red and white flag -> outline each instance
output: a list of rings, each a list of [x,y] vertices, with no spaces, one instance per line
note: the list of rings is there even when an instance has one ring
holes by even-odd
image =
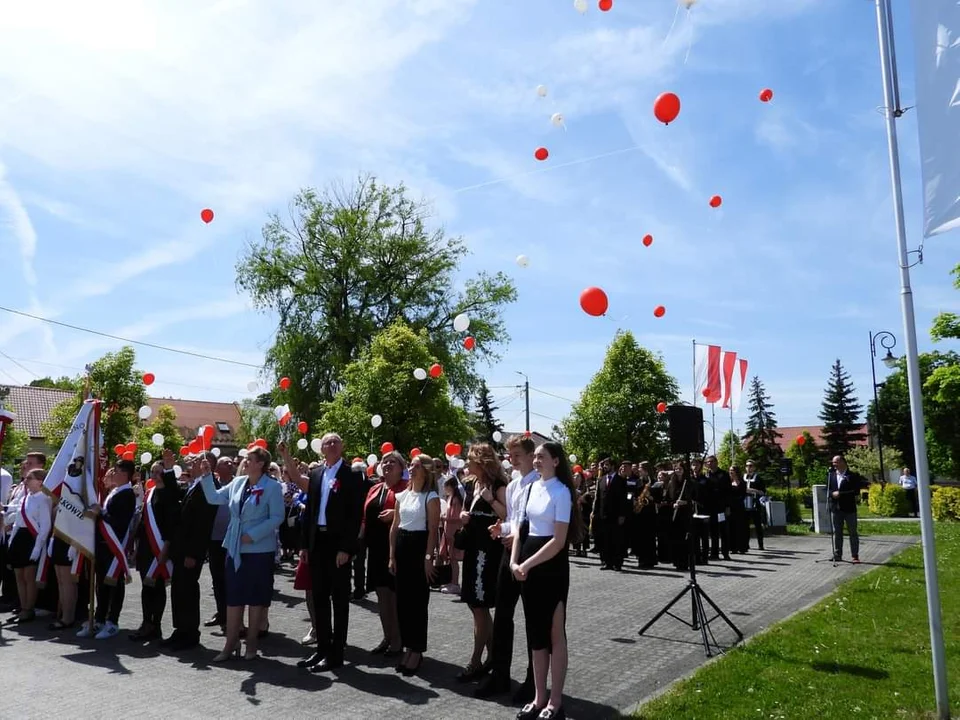
[[[737,412],[739,408],[747,373],[748,361],[742,358],[737,359],[735,353],[724,353],[724,408],[730,407],[733,412]],[[728,361],[728,355],[734,356]]]
[[[723,397],[721,373],[721,346],[695,344],[695,402],[702,397],[706,403],[711,404],[718,402]]]
[[[722,408],[727,409],[731,407],[730,402],[731,401],[732,387],[735,383],[734,378],[735,371],[737,364],[737,353],[733,351],[724,351],[722,355],[722,376],[723,396]]]

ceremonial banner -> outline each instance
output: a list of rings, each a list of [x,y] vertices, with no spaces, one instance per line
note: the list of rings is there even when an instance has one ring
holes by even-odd
[[[716,403],[722,398],[721,363],[721,346],[703,345],[694,343],[695,357],[694,374],[695,378],[694,397],[694,405],[701,399],[710,404]]]
[[[87,401],[83,405],[51,467],[44,483],[44,491],[53,497],[57,507],[53,533],[72,546],[78,553],[92,560],[94,556],[96,529],[96,519],[86,512],[90,505],[97,503],[96,478],[99,469],[100,427],[100,401]]]
[[[733,385],[731,395],[731,406],[734,413],[739,410],[742,394],[747,375],[748,363],[747,359],[739,358],[737,365],[737,370],[734,374]]]
[[[960,227],[960,2],[956,0],[914,0],[912,7],[915,57],[916,97],[924,204],[924,238]]]
[[[737,366],[737,353],[732,351],[724,351],[722,358],[722,372],[723,390],[722,395],[723,399],[722,408],[727,409],[731,407],[732,388],[735,383],[734,377]]]

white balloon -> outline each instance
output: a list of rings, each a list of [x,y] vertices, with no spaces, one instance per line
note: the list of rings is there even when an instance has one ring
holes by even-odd
[[[259,386],[257,381],[251,381],[247,383],[247,388],[249,392],[256,392]]]
[[[541,98],[545,98],[548,93],[547,87],[541,84],[537,86],[536,91],[537,95]]]
[[[563,115],[559,113],[554,113],[551,117],[551,123],[556,127],[561,128],[565,128],[565,119]]]
[[[308,442],[305,438],[301,438],[297,440],[297,448],[300,450],[305,450],[308,446]]]
[[[382,465],[378,463],[376,467],[376,475],[379,477],[383,477],[383,472]]]
[[[574,7],[579,13],[584,14],[587,12],[588,6],[587,0],[574,0]]]
[[[516,264],[521,268],[525,268],[529,266],[529,258],[525,255],[521,255],[523,254],[517,256],[516,260]]]
[[[505,459],[506,460],[503,460],[501,464],[504,470],[510,470],[512,466],[511,465],[510,461]]]
[[[149,452],[143,452],[140,457],[141,464],[145,465],[149,463],[152,459],[152,454]]]
[[[140,407],[138,411],[138,416],[141,420],[145,420],[151,416],[153,411],[149,406],[145,405]]]
[[[425,380],[427,376],[426,370],[422,368],[416,368],[413,372],[413,376],[418,380]]]
[[[372,416],[370,421],[373,428],[378,428],[382,423],[383,419],[378,413]]]
[[[492,435],[492,440],[495,442],[499,443],[502,439],[502,433],[499,431],[495,431]]]
[[[215,447],[211,449],[211,454],[215,457],[219,458],[221,454],[221,450],[219,447]]]
[[[322,446],[322,442],[321,438],[315,438],[310,441],[310,446],[314,453],[321,454]]]
[[[159,433],[156,433],[151,436],[151,442],[158,447],[163,446],[165,439],[163,435]]]
[[[173,470],[176,479],[179,479],[181,476],[183,471],[182,468],[178,465],[174,465]]]
[[[696,4],[697,0],[678,0],[679,4],[686,8],[688,11],[694,5]]]
[[[569,458],[570,463],[574,463],[574,465],[577,461],[577,457],[575,454],[571,454],[570,453]]]
[[[238,451],[238,456],[241,458],[245,458],[247,457],[249,452],[246,448],[243,448]]]
[[[377,462],[378,458],[376,454],[371,453],[371,454],[367,456],[366,460],[368,466],[373,465]]]
[[[456,316],[453,321],[453,325],[454,329],[458,332],[463,332],[467,330],[469,326],[470,322],[469,316],[465,313],[461,313]]]

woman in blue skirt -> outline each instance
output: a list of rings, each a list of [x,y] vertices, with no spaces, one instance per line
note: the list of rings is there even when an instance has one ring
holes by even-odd
[[[239,655],[240,634],[245,606],[250,608],[250,628],[260,628],[273,594],[274,561],[277,549],[277,530],[286,515],[281,484],[266,474],[271,462],[270,453],[258,446],[249,451],[240,475],[231,484],[219,489],[215,487],[211,470],[203,460],[201,467],[202,477],[201,486],[208,503],[215,505],[228,505],[230,512],[229,523],[223,543],[226,554],[225,582],[227,613],[225,648],[214,658],[214,662],[223,662]],[[257,657],[258,632],[248,632],[246,638],[246,661]]]

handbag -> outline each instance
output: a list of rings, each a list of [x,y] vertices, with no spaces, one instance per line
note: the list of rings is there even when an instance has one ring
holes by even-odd
[[[452,580],[452,566],[448,564],[435,566],[435,572],[434,579],[430,582],[431,587],[441,587],[451,584]]]
[[[468,544],[468,540],[465,526],[461,527],[454,533],[453,540],[453,545],[456,550],[466,551]]]

